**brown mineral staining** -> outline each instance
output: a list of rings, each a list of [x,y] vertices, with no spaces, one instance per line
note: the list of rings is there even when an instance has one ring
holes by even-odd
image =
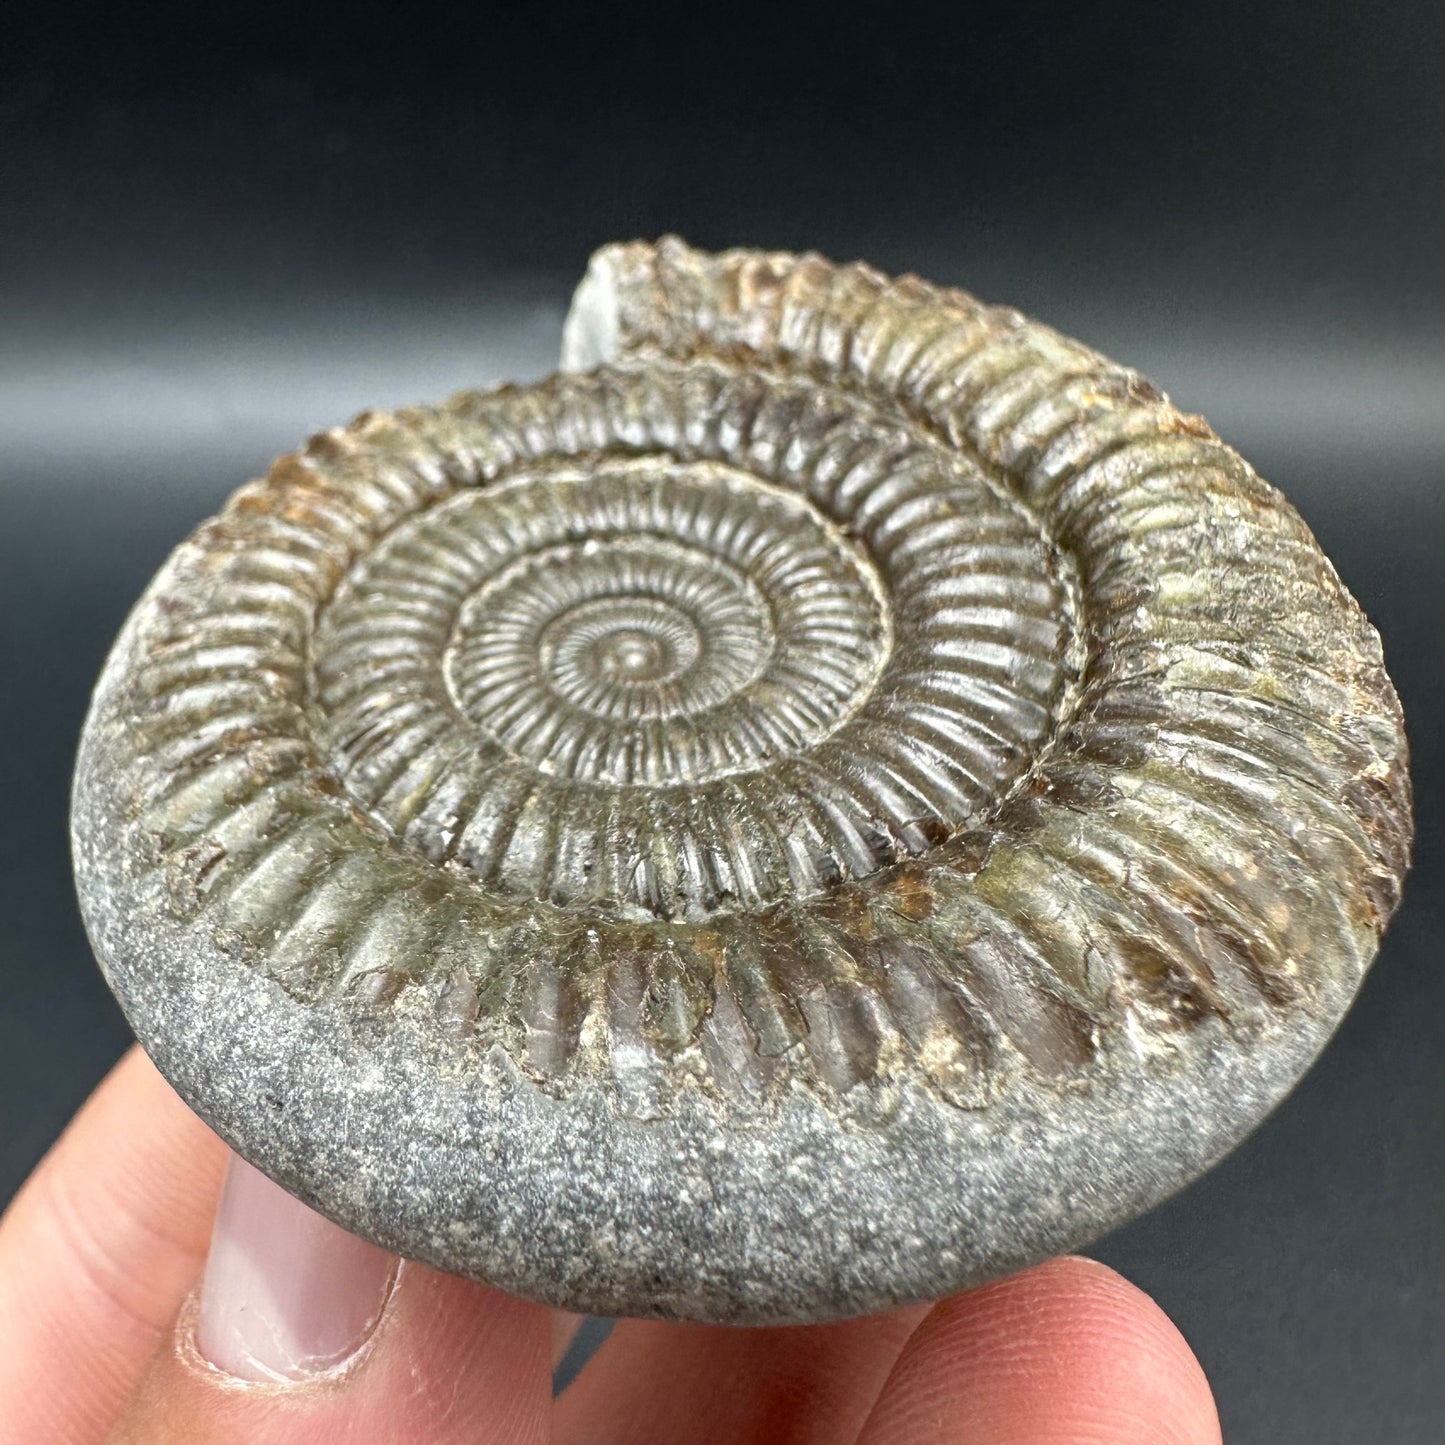
[[[894,909],[911,921],[919,921],[929,918],[935,910],[935,901],[924,880],[909,870],[902,870],[893,877],[884,882],[880,890],[880,902]]]

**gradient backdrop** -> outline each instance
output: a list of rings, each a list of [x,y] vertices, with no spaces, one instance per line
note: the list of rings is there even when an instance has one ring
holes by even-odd
[[[72,899],[65,836],[66,786],[87,691],[127,606],[175,541],[277,453],[363,407],[433,399],[464,386],[550,370],[568,293],[594,244],[673,229],[708,247],[743,242],[857,256],[1011,302],[1145,371],[1218,428],[1297,503],[1380,628],[1411,725],[1422,836],[1405,909],[1336,1045],[1273,1120],[1209,1178],[1096,1250],[1160,1299],[1205,1362],[1233,1445],[1430,1445],[1445,1438],[1445,1195],[1441,697],[1445,235],[1445,12],[1436,0],[1236,0],[1223,4],[972,5],[609,7],[573,4],[325,6],[284,18],[261,5],[11,5],[0,25],[0,502],[0,1202],[12,1191],[128,1038],[90,958]]]

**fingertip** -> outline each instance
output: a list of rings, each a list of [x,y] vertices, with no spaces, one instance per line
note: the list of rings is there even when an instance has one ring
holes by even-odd
[[[985,1439],[1002,1445],[1219,1445],[1220,1431],[1214,1401],[1202,1368],[1178,1329],[1150,1297],[1108,1267],[1088,1259],[1067,1256],[940,1303],[914,1333],[886,1385],[863,1437],[864,1441]]]
[[[358,1354],[379,1322],[395,1276],[395,1259],[375,1245],[351,1235],[307,1207],[239,1157],[231,1159],[219,1203],[200,1293],[194,1342],[203,1357],[216,1368],[241,1380],[260,1381],[305,1379],[335,1370]]]
[[[246,1164],[232,1161],[200,1290],[185,1303],[168,1338],[155,1354],[116,1428],[115,1445],[209,1442],[218,1445],[310,1445],[316,1441],[387,1441],[391,1445],[460,1445],[482,1433],[497,1445],[541,1445],[551,1403],[550,1318],[542,1308],[412,1263],[400,1263],[310,1210]]]

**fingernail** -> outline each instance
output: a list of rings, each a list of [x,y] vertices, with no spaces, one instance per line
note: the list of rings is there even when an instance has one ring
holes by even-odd
[[[373,1331],[389,1298],[395,1258],[376,1246],[352,1236],[290,1196],[253,1167],[233,1155],[225,1178],[200,1294],[195,1341],[200,1354],[216,1368],[245,1381],[300,1381],[337,1367],[355,1355]]]

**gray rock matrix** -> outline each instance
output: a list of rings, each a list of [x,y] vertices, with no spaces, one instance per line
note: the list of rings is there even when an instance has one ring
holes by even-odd
[[[1139,376],[1015,313],[920,281],[783,253],[704,254],[673,239],[600,250],[574,298],[559,375],[356,420],[281,460],[178,547],[132,612],[101,676],[82,738],[72,816],[78,892],[98,960],[142,1043],[180,1093],[236,1150],[327,1216],[399,1253],[572,1310],[744,1323],[808,1322],[933,1298],[1084,1243],[1177,1190],[1248,1133],[1302,1075],[1349,1005],[1398,899],[1411,833],[1405,738],[1376,635],[1291,506],[1208,428]]]

